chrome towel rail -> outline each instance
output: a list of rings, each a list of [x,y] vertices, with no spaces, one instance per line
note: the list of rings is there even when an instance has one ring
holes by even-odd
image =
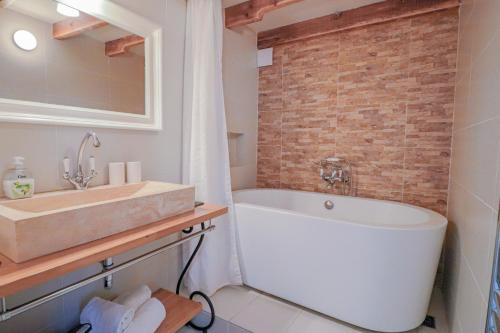
[[[85,286],[91,283],[107,277],[114,273],[118,272],[135,264],[151,258],[190,240],[198,237],[215,229],[215,225],[210,225],[209,227],[170,243],[132,259],[99,273],[48,294],[40,297],[32,301],[22,304],[11,309],[7,309],[6,300],[5,296],[1,298],[2,310],[0,313],[0,322],[7,320],[13,317],[38,306],[60,297],[70,292]]]

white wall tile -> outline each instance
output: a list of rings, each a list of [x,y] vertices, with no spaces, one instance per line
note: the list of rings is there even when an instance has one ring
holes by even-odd
[[[449,223],[447,238],[445,244],[445,263],[444,286],[444,290],[443,290],[445,298],[444,302],[446,307],[448,321],[453,333],[453,324],[457,324],[459,322],[458,311],[458,301],[457,303],[458,296],[460,264],[462,260],[461,245],[457,235],[457,231],[452,229],[455,225],[451,222]]]
[[[103,43],[86,36],[82,35],[63,40],[59,40],[51,38],[47,38],[47,63],[64,67],[76,67],[88,71],[101,73],[103,75],[108,75],[109,66],[108,65],[109,57],[102,57],[105,51],[105,47]]]
[[[38,192],[48,191],[56,187],[55,183],[58,177],[57,170],[57,140],[55,127],[51,126],[38,126],[35,131],[33,126],[20,124],[8,124],[4,123],[0,125],[0,170],[4,171],[10,166],[12,156],[25,156],[25,166],[32,172],[35,177],[35,190]],[[0,191],[0,197],[3,192],[3,187]]]
[[[453,127],[454,131],[464,128],[470,121],[469,119],[471,116],[468,111],[468,103],[470,96],[470,70],[467,77],[463,76],[461,79],[457,79],[455,87],[455,107],[454,112]]]
[[[93,108],[100,109],[108,109],[108,95],[107,93],[108,81],[107,77],[95,72],[90,72],[84,69],[77,68],[73,66],[71,67],[61,66],[57,64],[49,63],[47,66],[47,78],[46,83],[48,99],[49,103]]]
[[[452,183],[451,187],[454,194],[450,203],[450,219],[461,222],[457,237],[462,241],[463,247],[463,254],[466,258],[479,285],[483,298],[487,298],[489,292],[492,264],[490,255],[485,255],[493,252],[494,238],[496,227],[496,217],[494,217],[493,210],[487,206],[465,189],[459,185]]]
[[[500,188],[499,172],[500,166],[500,103],[498,89],[500,85],[499,59],[500,53],[500,0],[465,0],[462,5],[460,22],[458,74],[456,87],[455,108],[449,201],[449,215],[450,221],[446,244],[445,283],[445,303],[452,333],[464,333],[483,332],[485,325],[496,231]]]
[[[251,188],[256,186],[257,148],[258,96],[257,40],[257,36],[255,32],[249,29],[236,30],[224,29],[223,59],[223,71],[225,102],[228,131],[237,132],[244,134],[234,141],[238,154],[238,165],[231,165],[231,175],[233,189]]]
[[[473,35],[471,26],[472,24],[470,18],[472,13],[473,3],[474,0],[465,0],[469,4],[461,6],[460,13],[459,38],[458,47],[457,72],[457,82],[462,80],[465,78],[470,77],[470,70],[472,63],[472,41]]]
[[[472,41],[472,53],[473,63],[477,60],[479,56],[491,41],[494,36],[500,28],[500,22],[499,18],[500,8],[500,2],[497,0],[474,0],[472,12],[470,20],[472,24],[472,32],[474,37]]]
[[[473,6],[474,2],[474,0],[462,0],[461,3],[461,7],[460,12],[461,20],[465,21],[469,20],[472,13]]]
[[[451,324],[451,333],[463,333],[463,331],[460,325],[458,318]]]
[[[498,79],[500,75],[499,57],[500,51],[500,29],[491,41],[486,49],[474,63],[471,70],[470,95],[468,101],[469,109],[476,111],[468,113],[468,121],[464,124],[465,126],[480,122],[500,116],[498,107],[500,104],[500,94],[498,94]]]
[[[39,102],[46,102],[46,96],[45,83],[46,77],[44,67],[37,64],[37,61],[32,61],[26,58],[27,62],[21,61],[13,56],[0,51],[0,56],[2,60],[0,63],[0,72],[2,75],[2,80],[0,80],[0,86],[2,89],[11,88],[7,95],[2,95],[3,98],[14,99],[18,99]]]
[[[464,332],[481,332],[479,329],[483,315],[485,300],[482,298],[481,293],[474,279],[473,274],[469,267],[469,266],[464,257],[462,257],[462,261],[460,267],[459,277],[458,296],[457,303],[458,301],[458,312],[457,314],[461,323],[462,328]]]
[[[497,157],[496,153],[500,144],[500,116],[491,120],[463,129],[455,130],[453,138],[453,146],[451,172],[452,181],[459,184],[478,197],[493,209],[498,205],[498,198],[499,198],[495,184],[497,172]]]
[[[114,78],[118,80],[122,80],[129,81],[131,77],[142,83],[144,82],[145,78],[144,58],[138,56],[132,53],[122,56],[109,58],[109,75]]]

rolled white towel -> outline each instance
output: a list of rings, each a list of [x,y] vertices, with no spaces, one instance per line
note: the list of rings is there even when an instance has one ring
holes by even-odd
[[[147,285],[142,285],[131,291],[125,293],[119,296],[112,301],[114,302],[131,308],[135,311],[147,301],[151,298],[152,293],[150,289]]]
[[[125,333],[154,333],[164,320],[166,316],[166,311],[164,306],[159,300],[155,298],[151,298],[142,305],[136,312],[134,319],[125,331]]]
[[[84,324],[88,323],[92,325],[91,333],[123,333],[133,320],[135,313],[133,309],[120,304],[111,302],[98,297],[93,297],[84,308],[80,316],[80,323]]]

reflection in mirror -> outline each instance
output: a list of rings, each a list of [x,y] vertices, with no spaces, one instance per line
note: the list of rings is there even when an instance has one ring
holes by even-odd
[[[122,29],[82,12],[51,0],[13,0],[7,8],[0,8],[0,98],[14,100],[45,103],[144,115],[145,111],[145,61],[144,38]]]

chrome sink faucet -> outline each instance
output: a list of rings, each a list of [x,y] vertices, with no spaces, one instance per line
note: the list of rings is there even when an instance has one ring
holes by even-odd
[[[76,189],[80,190],[84,190],[88,188],[88,186],[92,180],[97,174],[95,167],[95,158],[92,156],[90,156],[89,161],[89,168],[90,170],[88,175],[85,175],[83,168],[83,158],[85,149],[90,139],[92,139],[92,143],[95,148],[100,147],[101,143],[95,132],[89,130],[85,135],[81,143],[78,154],[77,167],[77,172],[71,177],[70,170],[70,159],[66,156],[63,161],[64,169],[64,174],[63,178],[71,183]]]

